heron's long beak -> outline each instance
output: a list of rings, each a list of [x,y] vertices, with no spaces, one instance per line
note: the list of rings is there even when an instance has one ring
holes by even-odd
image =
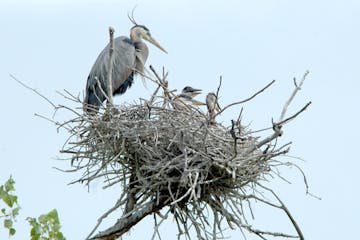
[[[151,43],[157,47],[165,53],[167,54],[168,52],[162,47],[161,46],[156,40],[149,36],[147,36],[146,40],[147,40]]]

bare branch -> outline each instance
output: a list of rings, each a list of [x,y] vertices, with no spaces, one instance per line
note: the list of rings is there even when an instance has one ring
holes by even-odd
[[[274,80],[272,81],[262,89],[257,92],[250,97],[244,100],[232,103],[228,105],[223,108],[222,109],[220,112],[215,115],[215,117],[225,111],[226,109],[235,105],[241,104],[251,100],[264,91],[269,87],[276,81]]]
[[[287,123],[293,119],[294,119],[300,114],[305,111],[308,107],[309,106],[313,103],[311,101],[309,102],[301,109],[293,115],[278,123],[276,124],[282,125]]]
[[[50,104],[52,105],[52,107],[56,109],[56,105],[46,97],[35,89],[30,87],[21,81],[11,74],[10,75],[11,79],[12,78],[19,83],[24,87],[32,91],[44,99]]]
[[[145,217],[151,213],[159,211],[164,205],[165,204],[159,205],[157,205],[153,202],[152,202],[142,209],[140,209],[130,216],[125,219],[123,218],[118,220],[116,224],[108,229],[99,233],[93,237],[87,239],[94,240],[114,240],[118,238],[120,236],[125,233],[133,226],[140,221]]]
[[[281,200],[278,196],[273,190],[262,185],[258,183],[258,185],[270,192],[272,193],[279,202],[281,205],[281,207],[279,208],[283,209],[291,221],[295,229],[298,234],[300,240],[304,240],[305,239],[300,228],[295,220],[286,206]]]
[[[108,217],[112,212],[119,208],[122,204],[122,198],[120,197],[114,206],[111,208],[106,212],[98,219],[97,223],[94,228],[87,237],[86,239],[89,239],[100,225],[104,219]]]
[[[285,104],[282,111],[280,116],[278,122],[282,122],[284,118],[288,107],[294,98],[296,94],[301,88],[306,78],[309,73],[309,71],[306,71],[299,85],[297,84],[295,79],[294,78],[295,88],[290,97]]]
[[[109,100],[109,104],[112,105],[113,103],[112,94],[113,96],[112,82],[112,78],[113,64],[114,58],[113,54],[114,48],[114,32],[115,32],[114,28],[110,27],[109,28],[110,45],[109,48],[109,60],[107,80],[107,95]]]

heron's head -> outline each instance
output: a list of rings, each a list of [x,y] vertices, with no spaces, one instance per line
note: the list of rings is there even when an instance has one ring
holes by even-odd
[[[182,93],[182,94],[187,95],[193,97],[197,96],[197,95],[201,94],[201,91],[203,91],[199,89],[195,89],[189,86],[187,86],[183,88]]]
[[[131,28],[131,34],[129,35],[134,36],[140,37],[143,39],[149,42],[157,47],[164,52],[167,53],[167,51],[162,47],[161,46],[151,35],[149,29],[143,25],[135,25],[135,26]]]

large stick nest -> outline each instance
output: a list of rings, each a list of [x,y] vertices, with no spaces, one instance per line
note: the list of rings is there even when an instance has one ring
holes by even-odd
[[[142,105],[121,106],[117,111],[105,120],[95,119],[86,130],[86,138],[82,141],[85,152],[92,153],[88,156],[91,161],[91,165],[101,166],[102,170],[121,179],[132,174],[136,176],[134,184],[138,190],[138,194],[153,198],[157,198],[160,194],[171,199],[172,204],[179,203],[207,201],[211,198],[218,198],[223,197],[236,189],[240,189],[249,183],[257,181],[261,175],[269,171],[268,155],[256,148],[256,142],[240,124],[238,130],[239,143],[235,145],[230,129],[219,125],[208,125],[207,117],[195,111],[179,111],[172,109],[156,108],[149,108]]]
[[[106,187],[120,183],[124,190],[114,207],[99,220],[99,225],[103,218],[118,207],[123,207],[123,215],[114,226],[94,237],[98,239],[114,239],[127,231],[145,216],[152,213],[164,217],[159,211],[164,207],[169,207],[166,216],[171,212],[176,220],[179,232],[190,238],[190,230],[194,228],[198,239],[215,239],[222,230],[222,221],[226,222],[230,228],[237,226],[261,237],[267,235],[303,238],[297,223],[292,221],[297,232],[297,236],[280,233],[255,230],[247,221],[243,203],[254,199],[285,211],[291,217],[287,209],[279,199],[280,205],[276,205],[256,194],[259,187],[274,194],[272,190],[265,187],[260,184],[279,162],[275,157],[288,153],[288,145],[276,147],[276,139],[282,134],[281,126],[306,109],[307,105],[295,115],[285,120],[283,115],[277,123],[273,123],[274,133],[260,141],[252,135],[250,129],[242,125],[239,118],[227,126],[211,121],[208,114],[200,109],[190,107],[186,110],[176,110],[171,103],[175,100],[159,78],[158,84],[164,88],[164,96],[153,95],[152,100],[131,104],[126,104],[116,107],[108,106],[102,114],[92,115],[77,114],[76,118],[61,125],[72,134],[62,152],[71,154],[71,162],[75,171],[81,171],[83,175],[78,181],[88,184],[97,178],[106,178]],[[214,223],[210,225],[208,212],[211,212]]]

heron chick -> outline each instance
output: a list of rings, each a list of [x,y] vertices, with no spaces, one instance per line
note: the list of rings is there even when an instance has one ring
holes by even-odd
[[[175,109],[180,110],[190,111],[190,106],[197,106],[206,105],[202,102],[198,101],[194,99],[193,98],[198,95],[201,94],[202,90],[193,88],[189,86],[185,86],[187,87],[184,87],[181,93],[174,98],[174,105]]]
[[[130,38],[123,36],[118,37],[114,39],[114,43],[112,75],[112,83],[113,95],[125,93],[128,88],[130,88],[134,80],[134,75],[138,72],[143,72],[145,63],[149,53],[147,45],[142,41],[143,39],[151,43],[167,54],[165,49],[161,47],[159,43],[152,37],[148,28],[142,25],[134,24],[136,25],[132,27],[130,31]],[[84,111],[90,113],[97,113],[101,104],[106,100],[107,80],[109,65],[109,43],[102,51],[97,58],[93,66],[87,79],[85,100],[84,101]]]
[[[206,97],[206,103],[209,114],[210,122],[210,124],[215,124],[215,111],[219,113],[221,110],[220,106],[219,105],[217,100],[217,96],[212,92],[210,92]]]

